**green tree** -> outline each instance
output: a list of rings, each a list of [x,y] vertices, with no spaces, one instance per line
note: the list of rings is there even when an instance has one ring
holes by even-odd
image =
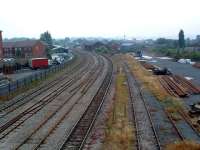
[[[47,56],[50,60],[51,59],[50,50],[51,49],[53,48],[53,41],[51,35],[48,31],[45,32],[40,35],[40,40],[44,42],[48,45],[46,49]]]
[[[53,41],[51,35],[48,31],[45,32],[40,35],[40,40],[46,43],[46,45],[47,43],[50,48],[53,46]]]
[[[179,42],[178,40],[179,44],[179,48],[180,48],[184,49],[185,47],[185,42],[184,35],[184,31],[181,29],[179,33]]]

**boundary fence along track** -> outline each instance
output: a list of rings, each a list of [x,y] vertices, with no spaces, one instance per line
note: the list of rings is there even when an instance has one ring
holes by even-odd
[[[69,84],[71,85],[72,81],[70,83],[70,81],[65,84],[67,85],[64,85],[59,88],[55,91],[56,93],[50,96],[52,97],[48,98],[47,96],[47,100],[42,102],[40,103],[42,104],[37,104],[23,112],[23,113],[20,114],[16,117],[11,120],[0,128],[2,133],[5,130],[18,120],[19,120],[20,119],[20,123],[21,125],[24,122],[23,119],[22,119],[19,118],[25,117],[25,119],[28,118],[34,114],[41,109],[44,105],[44,104],[48,103],[57,96],[60,94],[58,93],[62,93],[65,89],[66,88],[70,85]],[[79,88],[74,92],[73,92],[71,96],[69,97],[71,97],[81,88]],[[46,122],[42,123],[41,124],[38,128],[38,129],[45,123]],[[92,69],[96,70],[98,66],[98,65]],[[56,113],[59,109],[53,113],[52,116]],[[92,80],[88,80],[88,82],[94,81]],[[103,68],[102,64],[101,66],[100,64],[101,68]],[[21,144],[17,147],[19,147],[23,144]],[[18,127],[17,126],[15,127],[14,128],[14,129]],[[82,75],[80,76],[79,74],[80,78]],[[77,80],[77,78],[74,79]],[[87,81],[86,84],[88,84]],[[31,136],[33,133],[30,135]],[[97,77],[97,74],[96,75]],[[26,116],[27,115],[29,116]]]
[[[65,76],[59,77],[57,78],[52,81],[45,84],[41,86],[35,90],[31,91],[30,93],[26,94],[23,96],[5,105],[1,106],[0,107],[0,112],[2,112],[2,113],[1,117],[5,116],[8,113],[12,111],[13,111],[19,107],[23,105],[29,101],[30,101],[35,97],[48,90],[60,82],[67,78],[68,78],[69,74],[74,72],[80,68],[81,68],[82,65],[85,60],[84,59],[82,60],[64,75]],[[15,107],[10,110],[7,109],[10,109],[12,107]],[[6,113],[3,112],[7,111],[6,112]],[[85,56],[84,57],[85,59]]]

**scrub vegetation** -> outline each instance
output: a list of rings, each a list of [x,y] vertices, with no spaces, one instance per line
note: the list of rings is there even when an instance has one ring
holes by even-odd
[[[171,57],[178,59],[182,58],[195,60],[196,61],[200,61],[200,52],[198,51],[190,51],[186,49],[184,50],[180,49],[182,50],[175,49],[161,48],[156,48],[152,50],[157,53],[158,53]]]
[[[151,91],[154,95],[160,102],[163,106],[166,111],[171,115],[173,120],[176,121],[177,121],[183,118],[181,118],[179,113],[180,111],[184,111],[184,108],[182,103],[180,100],[180,99],[173,97],[166,92],[163,88],[156,76],[152,74],[152,73],[148,71],[136,60],[130,55],[127,54],[124,58],[128,63],[132,71],[136,77],[138,79],[142,82],[144,86],[143,88],[146,88]],[[167,145],[166,144],[166,149],[169,150],[180,150],[178,149],[185,150],[195,150],[200,149],[200,145],[192,141],[184,141],[182,142],[178,142]]]
[[[171,144],[166,147],[166,150],[199,150],[200,149],[200,145],[194,142],[190,141],[182,141],[184,142],[180,142],[173,144]]]
[[[130,68],[134,74],[136,78],[143,82],[143,88],[146,88],[150,90],[157,98],[157,99],[162,101],[162,100],[166,99],[169,95],[163,88],[159,81],[156,77],[157,76],[152,75],[152,73],[148,71],[136,60],[130,55],[125,55],[124,59],[127,60],[128,64],[129,64]]]
[[[174,97],[173,97],[167,93],[160,83],[160,82],[157,77],[150,72],[145,69],[141,64],[130,55],[126,55],[124,59],[127,60],[128,63],[132,71],[138,80],[139,79],[143,84],[142,83],[144,89],[145,88],[151,91],[155,97],[159,100],[166,110],[167,111],[170,113],[175,113],[179,111],[177,110],[183,109],[181,101],[178,98]]]
[[[108,119],[106,123],[105,136],[103,148],[105,150],[126,150],[133,149],[133,145],[135,137],[134,136],[134,131],[132,123],[129,121],[128,114],[128,96],[129,98],[128,88],[126,82],[126,78],[124,73],[121,72],[117,74],[116,81],[116,90],[114,100],[114,104],[112,109],[109,115]]]

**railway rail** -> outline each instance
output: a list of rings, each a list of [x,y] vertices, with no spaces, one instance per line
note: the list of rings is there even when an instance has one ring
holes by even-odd
[[[82,94],[79,97],[79,99],[78,97],[76,102],[74,102],[74,103],[66,113],[65,111],[65,114],[58,120],[59,121],[54,124],[56,125],[53,125],[53,126],[44,137],[45,138],[41,138],[41,140],[36,144],[35,145],[33,149],[34,149],[34,150],[39,148],[43,145],[46,145],[44,144],[45,142],[52,133],[53,135],[53,131],[54,133],[55,131],[60,125],[67,117],[70,112],[80,100],[81,98],[85,93],[82,93],[82,91],[81,89],[80,91]],[[95,79],[99,76],[99,72],[103,72],[102,71],[104,65],[99,66],[102,68],[98,70],[100,71],[98,71],[95,69],[97,72],[95,72],[95,74],[89,76],[88,78],[92,78]],[[91,82],[92,83],[96,82],[93,80],[86,80],[89,82],[85,83],[84,81],[84,84],[92,86]],[[92,70],[90,73],[94,73]],[[92,77],[95,76],[95,78]],[[89,89],[88,87],[87,90]],[[80,85],[82,85],[81,83]],[[77,91],[77,88],[76,89]]]
[[[11,133],[21,125],[28,119],[44,107],[44,105],[46,105],[49,103],[59,95],[59,92],[61,92],[65,90],[72,82],[68,81],[70,82],[66,82],[66,85],[64,85],[57,89],[57,91],[55,91],[55,95],[53,94],[50,95],[53,97],[47,97],[47,100],[33,106],[33,107],[27,109],[27,110],[20,114],[15,118],[8,123],[7,123],[3,126],[0,128],[2,132],[6,130],[7,132],[8,133],[3,132],[5,133],[1,134],[1,138],[0,139],[2,139],[6,136]],[[22,147],[20,146],[22,146],[31,139],[31,138],[44,124],[48,122],[48,120],[52,119],[54,115],[56,115],[63,106],[66,105],[67,101],[80,90],[83,86],[81,86],[74,91],[73,91],[66,101],[59,107],[47,118],[36,127],[33,131],[30,131],[29,136],[25,137],[23,141],[14,146],[16,150],[17,149]],[[88,85],[92,86],[91,82],[95,82],[93,81],[97,78],[98,74],[99,73],[101,72],[104,65],[103,66],[101,61],[101,65],[96,65],[93,69],[88,72],[87,79],[83,79],[86,81],[84,82],[87,86]],[[62,117],[57,120],[55,124],[51,128],[48,133],[43,139],[41,139],[38,145],[33,148],[36,149],[45,141],[45,140],[54,130],[59,123],[62,122],[62,121],[69,112],[70,110],[69,111],[65,113]],[[94,73],[94,70],[99,70],[98,73]],[[96,76],[97,77],[94,77],[91,76],[92,74]],[[92,77],[92,80],[88,80],[88,78],[90,78]],[[80,76],[80,78],[82,78],[82,74],[78,76]],[[7,129],[11,127],[11,130],[7,130]],[[77,78],[75,78],[73,79],[77,81]],[[52,100],[48,100],[49,98]],[[76,101],[74,105],[77,103]],[[15,122],[17,122],[17,126],[16,124]],[[71,109],[73,108],[72,106]]]
[[[39,141],[39,143],[38,141],[36,145],[36,142],[32,148],[33,149],[37,149],[43,145],[45,140],[51,135],[62,122],[67,116],[74,107],[80,100],[82,96],[81,94],[78,99],[77,97],[77,101],[75,102],[74,103],[70,108],[71,109],[67,109],[69,110],[65,112],[63,116],[58,119],[57,119],[55,123],[53,123],[53,126],[52,124],[49,130],[44,136],[42,139],[40,136]],[[30,138],[35,136],[33,135],[37,132],[40,132],[37,130],[34,132],[28,137],[26,139],[22,144],[17,147],[18,148],[16,149],[21,148],[22,145],[28,142],[29,144],[32,139]],[[59,108],[57,109],[59,110],[63,108],[66,103],[66,102]],[[73,92],[75,93],[81,88],[77,89],[76,87],[76,91]],[[101,67],[101,69],[99,70],[103,69],[103,65],[99,66]],[[91,82],[91,80],[88,80],[88,82]],[[46,126],[44,125],[43,125],[44,127],[43,128]],[[95,71],[97,69],[96,67]],[[98,76],[98,74],[95,75]],[[93,72],[92,70],[91,72]],[[91,77],[90,75],[89,77]],[[48,129],[48,126],[47,127]]]
[[[73,127],[71,131],[66,137],[66,139],[64,139],[59,149],[61,150],[66,149],[82,149],[90,131],[92,128],[94,124],[95,120],[104,101],[105,96],[107,93],[110,86],[111,81],[112,77],[113,68],[112,63],[107,57],[107,60],[109,60],[109,65],[108,72],[101,85],[99,89],[91,102],[88,106],[86,110],[82,116],[76,123]]]
[[[156,149],[160,150],[161,148],[160,140],[159,139],[152,121],[151,116],[145,101],[142,95],[141,91],[137,82],[133,77],[133,75],[129,70],[129,68],[127,64],[125,62],[124,67],[124,69],[125,73],[126,73],[128,86],[130,97],[132,104],[132,108],[134,120],[134,122],[136,130],[137,145],[136,146],[138,150],[148,148],[146,147],[147,145],[149,149]]]
[[[200,94],[200,88],[196,86],[191,82],[187,80],[183,77],[178,75],[171,75],[173,76],[166,75],[162,75],[164,76],[159,76],[159,80],[161,84],[168,93],[173,96],[178,97],[184,97],[188,96],[192,94]]]
[[[38,101],[34,104],[30,106],[23,111],[19,114],[4,124],[0,126],[0,133],[7,129],[9,126],[13,124],[20,119],[20,123],[18,123],[18,125],[22,124],[25,121],[32,116],[41,109],[45,106],[51,102],[59,95],[63,92],[73,84],[84,75],[84,72],[86,73],[86,70],[83,70],[85,71],[80,74],[82,75],[79,74],[80,72],[77,74],[72,78],[63,83],[62,84],[50,93],[48,94],[40,100]],[[89,69],[89,64],[88,67]],[[27,117],[25,116],[28,115]],[[61,81],[63,82],[63,80]],[[25,119],[22,119],[23,118]]]
[[[182,141],[186,139],[185,138],[182,134],[181,132],[176,125],[176,124],[173,119],[171,115],[168,111],[165,110],[165,113],[169,119],[171,123],[172,124],[175,131],[177,135]]]
[[[182,117],[189,125],[198,137],[200,138],[200,135],[197,129],[196,129],[191,121],[189,115],[188,117],[188,113],[187,115],[183,110],[179,110],[179,113]]]
[[[177,134],[182,141],[186,140],[190,140],[195,141],[199,143],[200,137],[200,135],[196,128],[195,128],[190,120],[188,115],[186,114],[185,113],[183,110],[179,110],[178,113],[180,116],[179,120],[178,121],[177,123],[177,121],[173,119],[170,113],[166,111],[165,112],[170,120]],[[182,124],[186,124],[188,126],[189,130],[188,129],[186,130],[187,129],[183,130],[184,129],[180,128],[179,122],[178,124],[179,121],[183,121],[184,123]],[[190,133],[191,134],[187,135],[184,133],[189,131]]]
[[[44,107],[53,101],[56,97],[62,93],[74,83],[80,78],[81,78],[79,74],[78,75],[75,75],[74,78],[71,79],[65,82],[61,85],[55,89],[55,90],[48,94],[44,97],[18,114],[10,119],[6,122],[2,124],[1,123],[0,129],[0,133],[3,133],[0,135],[0,139],[4,138],[6,136],[22,124],[27,120],[30,118]],[[74,92],[72,95],[75,94]],[[14,123],[14,127],[13,125]],[[79,75],[79,78],[78,76]]]
[[[169,122],[172,126],[172,128],[171,128],[174,134],[178,138],[175,140],[179,141],[190,140],[198,142],[200,138],[199,138],[200,136],[198,132],[192,124],[190,120],[187,115],[182,111],[181,110],[177,113],[180,114],[180,120],[174,120],[172,114],[168,112],[165,108],[161,108],[163,109],[166,116],[167,117],[168,117]],[[187,86],[191,93],[195,92],[198,93],[198,89],[189,82],[185,81],[182,77],[174,75],[173,77],[175,81],[176,79],[177,84],[181,84]],[[135,117],[137,114],[134,109],[134,107],[136,104],[135,104],[131,107],[133,107],[133,113],[136,124],[135,124],[137,139],[137,147],[139,149],[144,149],[140,147],[142,146],[138,146],[139,145],[141,145],[140,136],[140,132],[138,132],[140,124],[137,124],[137,118]],[[130,80],[129,77],[127,77],[129,88],[131,100],[135,100],[134,94],[132,94],[130,90],[131,90]],[[143,100],[145,108],[148,112],[148,109],[147,104],[145,104],[145,101],[142,97],[142,102]],[[163,149],[163,145],[159,143],[160,147],[158,145],[158,149]],[[157,136],[158,140],[161,143],[165,141],[159,140],[159,136]],[[128,65],[126,63],[125,65],[126,69],[128,69]],[[168,76],[166,80],[171,80]],[[151,115],[151,113],[149,112],[148,113],[150,117]],[[136,80],[136,82],[136,87],[138,84]],[[141,96],[143,95],[141,94],[143,93],[139,92]],[[133,73],[130,73],[130,77],[131,75]],[[139,106],[137,103],[137,108]],[[152,122],[152,126],[153,128],[153,124]],[[129,73],[128,71],[125,72]],[[156,131],[155,129],[152,130]],[[186,128],[185,129],[185,130],[182,129]],[[139,133],[139,137],[138,135]],[[159,133],[158,135],[160,135]],[[171,82],[170,83],[171,85]],[[143,120],[144,122],[144,119]],[[156,135],[156,132],[155,133]]]
[[[67,73],[66,72],[64,76],[60,77],[57,78],[52,81],[45,84],[41,86],[35,90],[31,91],[30,93],[26,94],[18,99],[7,104],[4,104],[0,109],[1,115],[0,117],[4,117],[4,116],[20,107],[33,99],[37,96],[43,93],[48,90],[54,86],[55,86],[68,77],[70,73],[76,72],[78,69],[82,67],[83,62],[85,62],[85,59],[83,59],[87,57],[83,55],[83,57],[79,63],[72,68]]]

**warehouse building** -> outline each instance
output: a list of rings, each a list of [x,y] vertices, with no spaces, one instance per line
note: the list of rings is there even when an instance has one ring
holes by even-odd
[[[133,43],[128,43],[130,42],[126,43],[122,43],[120,47],[120,51],[123,52],[128,52],[132,51],[136,49],[136,45]]]
[[[9,42],[3,42],[3,57],[6,58],[26,58],[24,59],[31,58],[44,57],[46,56],[46,52],[45,51],[46,47],[44,43],[38,40],[24,40],[26,41]]]

